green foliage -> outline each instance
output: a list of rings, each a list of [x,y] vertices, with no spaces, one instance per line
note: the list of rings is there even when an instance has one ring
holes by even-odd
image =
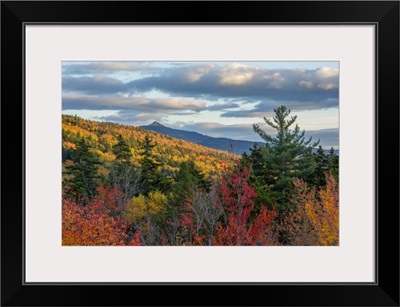
[[[139,162],[142,176],[140,180],[141,188],[144,192],[142,192],[146,195],[153,191],[159,190],[163,192],[169,191],[171,180],[168,176],[163,176],[162,171],[160,168],[162,164],[156,158],[153,152],[156,146],[148,135],[146,135],[143,142],[140,143],[140,152],[139,150],[140,157]]]
[[[66,165],[66,171],[65,173],[68,177],[64,181],[65,186],[67,187],[66,191],[68,196],[75,200],[76,203],[81,203],[80,197],[90,201],[94,199],[99,182],[98,170],[100,162],[97,155],[91,151],[87,143],[84,138],[81,138],[77,144],[75,150],[71,153],[72,163]]]
[[[174,191],[181,190],[182,192],[194,189],[201,189],[207,192],[209,192],[211,184],[209,180],[205,178],[205,176],[195,165],[193,161],[189,161],[185,162],[181,162],[179,170],[174,177],[175,182]]]
[[[250,149],[251,155],[243,154],[241,160],[241,164],[251,170],[249,180],[250,185],[256,190],[257,196],[254,201],[255,203],[253,215],[260,212],[262,206],[266,206],[271,209],[276,207],[276,202],[272,192],[271,191],[271,187],[274,182],[267,167],[266,162],[265,156],[266,152],[265,147],[256,144]]]
[[[186,199],[192,197],[197,190],[201,190],[208,193],[210,191],[211,181],[205,178],[205,176],[195,165],[193,161],[186,162],[182,162],[180,165],[179,170],[174,176],[170,196],[170,202],[172,207],[179,208],[180,205],[186,201]]]
[[[325,177],[329,170],[328,157],[326,156],[322,146],[319,146],[319,147],[316,153],[314,153],[314,158],[316,165],[316,167],[312,177],[313,177],[312,182],[315,185],[320,186],[324,186],[325,184]]]
[[[297,123],[293,129],[290,129],[298,117],[293,115],[290,119],[287,119],[290,114],[290,110],[283,106],[274,109],[275,115],[272,119],[264,118],[266,123],[277,131],[277,135],[274,137],[269,135],[256,124],[253,125],[254,131],[260,135],[266,142],[265,146],[254,154],[253,158],[258,161],[262,155],[264,162],[258,162],[263,168],[262,172],[267,184],[271,185],[271,189],[274,193],[280,209],[285,209],[289,193],[290,186],[293,178],[298,178],[307,180],[317,167],[312,155],[312,149],[318,145],[319,141],[312,143],[312,138],[305,140],[305,130],[301,131]]]
[[[329,153],[330,154],[326,154],[321,145],[313,155],[316,165],[315,170],[310,181],[311,184],[317,186],[321,188],[325,187],[326,183],[326,175],[332,174],[338,181],[338,177],[339,159],[332,147]]]
[[[179,242],[184,242],[187,234],[185,229],[182,229],[180,220],[181,216],[185,211],[186,204],[189,199],[194,199],[195,195],[208,195],[212,183],[201,171],[192,160],[187,162],[183,162],[179,165],[179,169],[175,174],[168,195],[168,201],[167,210],[168,222],[164,224],[163,230],[166,235],[167,244],[175,245]]]
[[[132,153],[130,147],[120,133],[117,138],[117,144],[113,146],[112,151],[116,156],[115,160],[120,163],[130,163],[132,157]]]
[[[335,154],[333,147],[331,147],[328,158],[328,163],[329,173],[331,173],[335,178],[337,182],[339,179],[339,156]]]
[[[113,161],[108,164],[108,174],[106,178],[106,182],[113,187],[117,186],[123,193],[124,195],[123,203],[120,205],[122,209],[125,207],[126,202],[134,196],[138,195],[143,191],[140,184],[141,176],[141,172],[139,168],[135,167],[131,161],[132,157],[131,148],[120,133],[117,138],[117,143],[113,147],[113,152],[116,156],[114,161]]]

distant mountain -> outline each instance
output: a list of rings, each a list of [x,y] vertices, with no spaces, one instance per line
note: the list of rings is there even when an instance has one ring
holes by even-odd
[[[243,154],[243,152],[250,153],[250,149],[256,143],[251,141],[237,140],[226,138],[218,138],[212,137],[195,132],[176,129],[171,128],[167,127],[156,121],[151,124],[146,126],[140,126],[140,128],[153,131],[176,138],[201,145],[207,147],[220,150],[229,151],[239,155]]]
[[[166,127],[164,126],[158,122],[156,121],[155,121],[151,124],[149,125],[151,126],[155,126],[162,127]]]

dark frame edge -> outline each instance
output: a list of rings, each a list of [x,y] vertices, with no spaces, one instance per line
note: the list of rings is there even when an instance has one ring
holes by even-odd
[[[393,149],[393,156],[389,154],[389,161],[386,151],[379,154],[379,140],[382,139],[387,143],[387,135],[390,134],[395,139],[399,140],[399,116],[400,112],[399,103],[399,73],[400,69],[399,62],[399,22],[400,2],[393,1],[392,6],[379,21],[377,38],[384,38],[376,42],[377,62],[377,74],[378,78],[376,86],[377,92],[376,122],[377,126],[376,159],[379,165],[377,168],[377,204],[383,205],[385,200],[385,194],[390,193],[389,189],[398,189],[399,185],[399,177],[393,178],[391,184],[385,181],[385,185],[378,183],[383,176],[390,176],[390,165],[399,171],[399,147]],[[399,235],[400,231],[399,222],[399,198],[397,198],[397,208],[394,208],[393,216],[385,215],[388,223],[379,222],[379,215],[382,213],[378,205],[376,209],[377,223],[383,232],[377,228],[377,239],[376,246],[377,250],[383,251],[386,257],[390,257],[391,269],[384,266],[384,270],[377,268],[378,285],[398,307],[400,302],[399,291],[400,282],[399,275],[400,270],[399,263],[399,248],[395,249],[391,249],[389,245],[383,245],[378,243],[389,240],[385,236],[390,233],[392,241],[399,242]],[[379,104],[384,98],[389,101],[397,101],[397,104]],[[391,231],[389,225],[391,222],[397,224],[397,231]],[[397,74],[387,74],[380,71],[390,72],[393,67],[397,68]],[[382,120],[384,117],[390,124],[383,125]],[[379,253],[377,253],[377,263],[382,263],[383,259],[379,259]],[[378,51],[378,46],[381,47]]]
[[[13,192],[17,195],[22,195],[22,200],[24,200],[24,195],[22,187],[24,186],[24,177],[19,178],[19,174],[24,175],[22,165],[17,165],[14,177],[10,178],[14,185],[12,186],[4,181],[4,173],[10,174],[11,165],[3,162],[10,157],[10,152],[1,151],[1,167],[2,171],[1,178],[1,239],[1,266],[2,270],[1,279],[1,305],[6,305],[22,290],[22,286],[19,282],[20,275],[11,276],[10,270],[20,271],[20,267],[16,267],[16,263],[12,261],[17,254],[14,252],[19,250],[19,245],[25,242],[12,242],[10,236],[5,236],[5,225],[15,231],[22,231],[17,229],[19,224],[13,226],[4,216],[5,196],[5,191],[12,193]],[[4,96],[10,97],[8,93],[12,90],[17,93],[21,93],[23,98],[23,94],[21,79],[14,79],[13,83],[7,81],[4,76],[4,71],[8,71],[12,64],[5,60],[13,55],[10,49],[4,48],[2,43],[1,52],[1,72],[2,76],[1,81],[1,139],[1,148],[5,148],[4,144],[15,144],[18,151],[23,154],[22,149],[24,137],[24,133],[22,133],[23,137],[21,143],[14,143],[10,134],[4,134],[5,126],[12,127],[14,131],[20,131],[23,115],[13,123],[10,118],[3,114],[11,110],[10,106],[4,103]],[[21,18],[11,9],[7,3],[1,1],[1,35],[2,41],[6,38],[7,42],[11,42],[16,44],[16,46],[21,46],[22,40],[20,36],[13,36],[14,32],[10,32],[4,25],[6,22],[9,26],[21,29]],[[22,65],[17,61],[15,67],[19,72],[22,72]],[[23,100],[19,106],[22,115],[23,113]],[[10,211],[18,213],[18,208],[15,208]],[[5,243],[11,250],[4,250]],[[7,280],[4,276],[4,271],[7,271]],[[7,184],[7,189],[3,188]]]

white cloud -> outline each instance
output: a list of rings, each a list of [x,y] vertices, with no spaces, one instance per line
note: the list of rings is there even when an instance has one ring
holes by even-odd
[[[316,73],[318,77],[324,78],[328,78],[337,77],[339,73],[338,69],[331,67],[325,67],[325,66],[316,70]]]
[[[220,84],[227,85],[241,85],[245,84],[251,80],[255,74],[254,71],[257,68],[251,68],[247,66],[240,64],[236,63],[232,63],[225,66],[219,71],[220,83]]]
[[[214,65],[202,65],[204,66],[199,66],[192,70],[188,70],[186,74],[187,79],[191,82],[196,82],[200,80],[202,76],[203,76],[213,69],[216,66]]]

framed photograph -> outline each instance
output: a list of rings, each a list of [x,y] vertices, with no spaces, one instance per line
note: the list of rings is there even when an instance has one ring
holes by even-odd
[[[33,2],[3,1],[1,5],[2,138],[1,231],[1,304],[5,306],[167,306],[171,305],[208,306],[399,306],[399,1],[350,1],[164,2],[147,1]]]

